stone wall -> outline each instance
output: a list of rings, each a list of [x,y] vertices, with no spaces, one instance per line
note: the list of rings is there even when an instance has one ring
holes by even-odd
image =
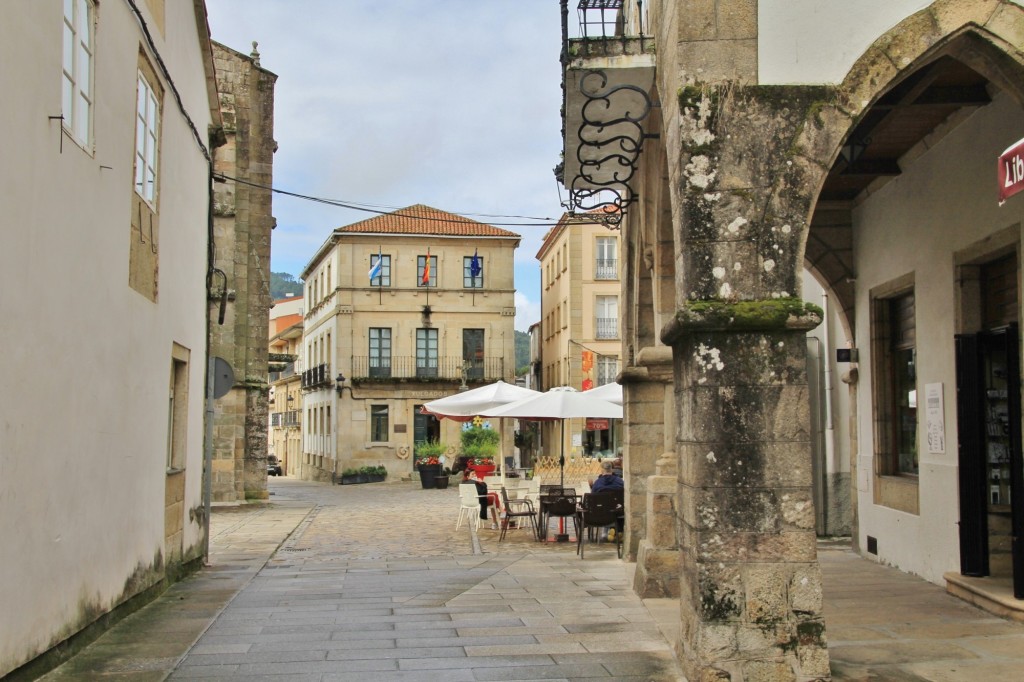
[[[275,75],[259,67],[258,52],[247,57],[214,42],[214,59],[226,144],[217,150],[214,171],[261,186],[257,187],[231,181],[216,183],[214,208],[215,266],[226,275],[226,291],[224,280],[216,276],[211,283],[211,355],[225,358],[234,369],[235,383],[230,393],[216,402],[212,499],[221,501],[267,498],[266,471],[268,407],[267,402],[267,353],[271,230],[274,225],[271,209],[271,186],[273,155],[277,148],[273,136],[273,114]],[[222,295],[227,297],[223,325],[219,320]]]

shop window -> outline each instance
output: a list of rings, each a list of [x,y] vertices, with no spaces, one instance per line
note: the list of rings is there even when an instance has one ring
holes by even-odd
[[[916,337],[916,301],[912,279],[904,278],[878,296],[876,291],[872,291],[872,361],[874,406],[876,474],[875,502],[910,513],[918,513],[917,477],[919,473],[919,433]]]

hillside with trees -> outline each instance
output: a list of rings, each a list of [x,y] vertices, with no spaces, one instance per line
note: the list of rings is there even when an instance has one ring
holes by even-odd
[[[299,296],[303,294],[303,283],[288,273],[279,273],[271,272],[270,290],[271,300],[277,300],[292,296]]]

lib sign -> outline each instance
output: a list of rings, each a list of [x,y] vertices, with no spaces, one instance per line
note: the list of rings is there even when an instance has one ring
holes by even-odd
[[[1024,140],[1020,140],[1004,151],[999,157],[998,164],[999,204],[1002,205],[1006,199],[1024,189]]]

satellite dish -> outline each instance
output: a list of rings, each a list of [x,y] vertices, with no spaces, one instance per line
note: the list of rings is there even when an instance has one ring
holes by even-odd
[[[233,386],[234,382],[234,375],[232,367],[227,361],[220,357],[214,357],[212,360],[214,364],[213,371],[213,397],[218,400],[229,392]]]

